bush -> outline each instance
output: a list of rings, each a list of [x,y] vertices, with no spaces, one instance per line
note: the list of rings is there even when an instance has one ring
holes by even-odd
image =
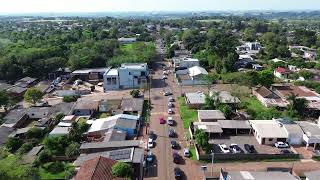
[[[64,96],[63,98],[63,102],[76,102],[77,100],[80,96],[76,95],[72,95],[74,96]]]
[[[131,94],[133,98],[138,98],[140,94],[140,91],[138,90],[133,90],[131,91],[130,92],[130,96]]]
[[[60,161],[56,161],[56,162],[49,163],[43,166],[46,170],[52,173],[58,173],[64,171],[65,167],[64,163]]]
[[[34,127],[32,128],[31,128],[27,131],[26,136],[28,139],[34,139],[32,138],[38,139],[42,138],[43,134],[43,130],[39,128]]]
[[[52,156],[51,152],[47,150],[44,150],[40,152],[38,156],[38,159],[37,160],[41,163],[43,164],[44,163],[51,161],[52,157]]]
[[[122,162],[118,162],[112,166],[112,175],[115,177],[123,177],[123,178],[127,177],[131,177],[133,173],[133,169],[132,166],[126,163]]]
[[[28,152],[33,148],[33,144],[30,142],[26,143],[24,143],[18,150],[17,152],[20,154],[24,154]]]
[[[80,149],[80,145],[78,143],[74,142],[70,144],[66,149],[65,155],[68,157],[72,157],[77,156],[80,154],[79,147]]]
[[[6,143],[6,146],[10,152],[14,152],[21,147],[23,143],[22,140],[21,140],[18,138],[14,137],[10,137]]]

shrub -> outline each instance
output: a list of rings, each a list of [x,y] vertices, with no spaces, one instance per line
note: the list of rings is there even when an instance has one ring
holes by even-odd
[[[138,98],[140,94],[140,91],[138,90],[133,90],[131,91],[130,92],[130,96],[131,94],[133,98]]]
[[[71,95],[73,96],[64,96],[63,98],[63,102],[76,102],[77,100],[80,96],[76,95]]]
[[[6,146],[10,152],[14,152],[21,147],[23,143],[22,140],[21,140],[18,138],[14,137],[10,137],[6,143]]]
[[[64,171],[65,167],[64,163],[60,161],[55,161],[57,162],[48,163],[47,167],[45,167],[46,170],[52,173],[58,173]]]
[[[112,166],[112,175],[115,177],[123,177],[123,178],[127,177],[131,177],[133,173],[133,169],[132,166],[126,163],[122,162],[118,162]]]
[[[24,143],[18,150],[17,152],[20,154],[24,154],[28,152],[33,148],[33,144],[30,142],[26,143]]]
[[[43,134],[43,130],[39,128],[33,127],[34,128],[30,128],[27,132],[26,135],[28,139],[33,139],[33,138],[37,139],[42,138]]]
[[[68,157],[78,156],[80,154],[79,147],[80,149],[80,145],[78,143],[74,142],[70,144],[66,149],[65,155]]]
[[[52,157],[52,156],[51,152],[47,150],[44,150],[40,152],[38,156],[38,159],[37,160],[41,163],[43,164],[44,163],[51,161]]]

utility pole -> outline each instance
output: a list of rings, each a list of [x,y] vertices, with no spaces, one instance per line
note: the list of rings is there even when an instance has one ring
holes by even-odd
[[[211,152],[212,160],[211,165],[212,163],[211,168],[211,176],[213,176],[213,165],[214,157],[214,153],[212,149]]]

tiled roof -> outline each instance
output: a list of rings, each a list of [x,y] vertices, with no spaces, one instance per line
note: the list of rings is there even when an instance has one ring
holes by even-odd
[[[268,97],[273,94],[270,90],[263,86],[256,90],[257,93],[261,95],[261,96],[265,98]]]
[[[112,172],[112,167],[117,161],[107,158],[100,156],[97,157],[86,161],[85,161],[78,172],[75,178],[75,180],[111,180],[113,179]]]

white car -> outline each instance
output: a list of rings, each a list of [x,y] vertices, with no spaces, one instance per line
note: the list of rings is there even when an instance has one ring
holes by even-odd
[[[168,75],[168,72],[167,71],[163,71],[163,75]]]
[[[172,102],[169,102],[168,105],[169,108],[173,108],[173,106],[174,106]]]
[[[163,94],[165,96],[173,95],[172,94],[172,92],[168,91],[164,91]]]
[[[230,151],[226,144],[219,144],[219,146],[222,152],[225,153],[230,153]]]
[[[172,96],[169,96],[168,99],[169,102],[174,102],[174,100]]]
[[[173,109],[169,108],[168,110],[168,114],[173,114]]]
[[[190,153],[188,148],[185,148],[183,152],[185,158],[186,157],[190,157]]]
[[[149,149],[154,147],[154,143],[153,139],[149,138],[148,141],[147,148]]]
[[[164,75],[162,77],[163,80],[167,79],[167,77],[168,76]]]
[[[167,122],[167,124],[171,126],[174,125],[174,121],[172,117],[170,117],[172,116],[168,117]]]
[[[280,148],[287,148],[290,146],[288,144],[280,141],[275,143],[275,147]]]
[[[242,152],[240,148],[237,144],[232,144],[230,145],[230,149],[231,149],[233,153],[237,154]]]

